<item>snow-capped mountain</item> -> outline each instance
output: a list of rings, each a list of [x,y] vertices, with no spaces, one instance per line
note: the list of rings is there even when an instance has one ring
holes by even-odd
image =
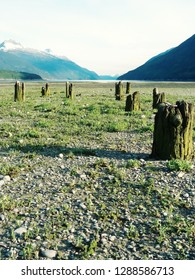
[[[80,66],[72,61],[68,59],[64,56],[63,57],[55,55],[50,49],[43,51],[38,50],[24,47],[19,43],[12,40],[7,40],[0,44],[0,70],[9,70],[23,72],[33,73],[39,75],[44,79],[69,80],[82,80],[99,79],[99,76],[94,72]]]
[[[8,51],[13,50],[23,49],[23,46],[19,43],[15,41],[10,39],[11,40],[7,40],[0,44],[0,50],[2,51],[6,51],[4,52]]]

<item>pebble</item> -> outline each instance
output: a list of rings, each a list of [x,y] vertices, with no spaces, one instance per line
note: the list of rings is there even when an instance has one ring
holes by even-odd
[[[14,167],[18,161],[25,162],[27,170],[22,170],[12,178],[0,174],[0,180],[3,186],[0,190],[0,199],[4,195],[12,198],[11,210],[0,211],[0,229],[1,243],[7,246],[0,248],[2,259],[11,259],[10,255],[5,254],[12,248],[17,248],[17,252],[13,254],[12,259],[23,258],[19,254],[28,243],[33,249],[33,257],[40,258],[56,259],[57,256],[66,259],[78,259],[83,256],[83,251],[75,247],[76,242],[80,237],[81,246],[89,246],[92,240],[98,240],[97,245],[89,259],[105,258],[136,259],[153,257],[163,259],[172,255],[172,259],[177,258],[179,253],[174,250],[172,239],[166,244],[166,251],[162,252],[162,245],[156,242],[157,233],[160,222],[165,222],[167,217],[171,217],[166,202],[169,198],[179,198],[176,205],[173,199],[169,201],[174,204],[173,215],[178,212],[182,199],[187,201],[191,210],[195,194],[194,187],[194,170],[187,172],[167,172],[166,161],[156,161],[146,158],[148,144],[145,145],[143,141],[139,143],[139,137],[145,137],[132,133],[112,133],[105,147],[100,146],[97,156],[76,156],[69,158],[62,154],[54,152],[52,156],[46,155],[35,151],[33,157],[28,160],[27,154],[22,152],[13,154],[2,160]],[[155,188],[150,194],[144,195],[143,184],[149,177],[154,179]],[[183,234],[187,259],[195,259],[192,246]],[[141,168],[133,169],[125,169],[126,161],[133,158],[138,158]],[[139,236],[131,238],[127,235],[130,223],[134,225],[139,232]],[[122,153],[116,149],[115,142],[120,144],[120,139],[127,143],[127,153]],[[181,217],[189,218],[189,224],[193,223],[191,211],[184,211]],[[11,240],[9,232],[11,228],[16,229],[17,238]],[[30,233],[25,240],[18,238],[28,230]],[[174,238],[180,238],[179,233],[171,232]],[[138,245],[142,243],[144,239],[144,247],[140,250]],[[113,144],[112,149],[107,148],[109,143]],[[154,202],[150,199],[154,192]],[[161,202],[166,198],[163,208]],[[105,167],[100,161],[106,162]],[[151,224],[145,222],[151,220]],[[159,213],[154,212],[158,209]]]
[[[109,240],[113,242],[116,238],[116,236],[111,236],[110,235]]]
[[[27,229],[25,227],[22,227],[18,228],[13,232],[19,235],[21,235],[27,232]]]
[[[5,181],[4,180],[0,180],[0,187],[4,185],[5,183]]]
[[[81,203],[80,206],[84,211],[86,208],[87,208],[85,204]]]
[[[41,247],[40,251],[40,255],[43,257],[45,257],[51,259],[55,258],[57,255],[57,251],[56,250],[42,249]]]
[[[5,216],[2,214],[0,214],[0,220],[3,221],[5,220]]]
[[[11,177],[9,175],[5,175],[7,176],[4,176],[4,181],[6,182],[10,182],[11,181]]]
[[[81,174],[80,177],[82,180],[86,180],[87,178],[86,174]]]
[[[182,178],[185,174],[185,172],[181,171],[180,171],[177,176],[180,178]]]

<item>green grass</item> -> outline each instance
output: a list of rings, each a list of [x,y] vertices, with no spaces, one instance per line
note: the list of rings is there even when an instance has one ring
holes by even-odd
[[[82,138],[84,144],[90,141],[92,137],[95,140],[97,134],[103,135],[107,133],[112,133],[135,130],[139,133],[152,133],[154,124],[152,106],[152,86],[148,83],[142,90],[141,98],[142,108],[140,112],[135,112],[128,114],[124,113],[125,101],[116,101],[114,97],[114,92],[107,87],[103,90],[96,85],[94,89],[89,87],[83,88],[83,85],[77,84],[75,87],[75,92],[82,95],[77,97],[73,101],[65,98],[64,87],[62,83],[50,85],[51,96],[47,98],[40,97],[41,83],[26,84],[26,102],[22,103],[13,103],[13,85],[4,85],[0,96],[1,102],[1,126],[0,130],[1,136],[0,143],[2,147],[15,146],[18,141],[23,142],[23,146],[28,144],[45,145],[50,145],[52,141],[58,145],[66,146],[76,144],[78,138]],[[179,99],[184,99],[185,94],[183,89],[183,94],[179,94],[178,85],[174,88],[168,88],[169,91],[167,99],[174,103]],[[195,97],[189,94],[185,99],[190,101],[194,101]],[[110,84],[110,87],[114,87],[114,84]],[[139,85],[135,84],[135,90]],[[166,83],[161,85],[166,87]],[[188,88],[188,93],[191,91]]]
[[[50,249],[59,249],[58,259],[65,258],[64,244],[59,244],[62,234],[68,238],[72,227],[71,221],[76,219],[74,206],[74,193],[78,192],[86,207],[86,211],[93,213],[93,218],[105,231],[114,224],[120,227],[122,232],[126,226],[125,237],[130,245],[134,242],[143,258],[150,258],[147,248],[152,240],[159,248],[166,252],[166,246],[174,248],[177,258],[187,258],[187,253],[181,242],[186,241],[192,246],[195,234],[195,229],[191,213],[192,209],[187,200],[182,198],[182,190],[176,188],[173,193],[174,186],[166,186],[166,176],[175,176],[173,171],[184,171],[190,173],[193,163],[179,160],[164,161],[161,168],[155,166],[155,160],[140,161],[141,149],[145,144],[151,147],[154,118],[152,107],[152,91],[155,86],[167,93],[167,101],[174,104],[178,100],[183,100],[195,103],[194,84],[187,84],[161,83],[136,83],[132,85],[133,89],[141,91],[141,111],[125,114],[125,100],[116,102],[114,94],[114,83],[109,84],[75,83],[75,100],[65,99],[65,83],[50,83],[51,96],[45,98],[41,98],[41,91],[42,83],[28,83],[26,87],[26,101],[22,103],[14,103],[13,98],[14,84],[6,84],[0,85],[0,150],[1,154],[0,175],[9,175],[12,181],[11,190],[4,188],[8,195],[0,195],[0,214],[6,213],[9,221],[13,225],[7,232],[13,242],[18,242],[13,229],[23,224],[27,208],[30,216],[29,229],[23,236],[23,248],[20,254],[20,259],[39,259],[38,250],[41,242],[48,242]],[[72,166],[68,172],[70,176],[68,181],[59,184],[58,189],[47,188],[52,197],[66,197],[71,200],[71,204],[63,203],[58,208],[57,202],[52,200],[51,207],[45,208],[45,197],[38,190],[35,197],[27,190],[21,197],[20,190],[27,184],[25,173],[37,171],[43,165],[56,172],[47,162],[50,157],[54,160],[58,174],[65,172],[66,162],[78,157],[94,157],[82,166]],[[87,241],[81,236],[79,230],[74,241],[70,245],[77,253],[74,258],[88,259],[93,257],[100,247],[99,233],[94,230],[94,234]],[[126,148],[128,141],[140,147],[138,158],[134,158],[134,151]],[[44,224],[40,224],[41,211],[44,207],[47,217]],[[133,155],[131,159],[127,157],[122,158],[121,162],[116,162],[117,152],[123,155]],[[124,209],[129,212],[130,222],[124,219]],[[46,156],[44,162],[40,162],[39,155]],[[132,175],[139,173],[138,179],[133,179]],[[63,165],[59,157],[60,152],[63,156]],[[35,241],[37,236],[41,236],[41,241]],[[35,178],[34,188],[38,188],[37,183]],[[162,177],[157,178],[159,169]],[[75,176],[75,180],[71,182],[71,176]],[[195,141],[195,130],[193,130],[193,138]],[[43,187],[46,182],[41,178]],[[34,210],[34,204],[40,207]],[[86,181],[79,177],[86,176]],[[162,188],[157,182],[161,180]],[[5,220],[3,227],[7,228]],[[81,227],[85,228],[81,221]],[[117,258],[117,254],[111,257]],[[13,200],[14,195],[18,198]],[[102,193],[99,192],[100,185]]]
[[[169,170],[174,171],[190,171],[190,170],[192,166],[193,165],[189,162],[184,160],[175,159],[173,160],[168,161],[167,166]]]

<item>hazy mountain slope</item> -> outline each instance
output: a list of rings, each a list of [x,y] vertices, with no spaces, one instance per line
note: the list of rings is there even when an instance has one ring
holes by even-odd
[[[195,81],[195,35],[194,35],[182,43],[178,46],[172,49],[158,55],[150,59],[146,63],[135,69],[130,71],[123,75],[117,79],[126,80],[157,80],[188,81]]]
[[[40,80],[42,79],[41,76],[35,74],[23,72],[19,72],[7,70],[0,70],[0,79],[6,79],[23,80]]]
[[[72,61],[65,58],[59,57],[51,54],[46,51],[40,51],[23,47],[20,43],[15,42],[11,40],[9,40],[0,44],[0,70],[8,70],[33,73],[39,75],[43,78],[48,79],[81,79],[99,79],[99,76],[94,72],[84,68],[78,65]]]

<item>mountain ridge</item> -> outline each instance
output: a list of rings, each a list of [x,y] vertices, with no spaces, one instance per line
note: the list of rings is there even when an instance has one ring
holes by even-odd
[[[42,80],[42,79],[39,75],[31,73],[21,72],[14,71],[8,70],[0,70],[0,80]]]
[[[118,79],[123,80],[144,80],[175,81],[195,81],[195,34],[180,44],[176,47],[170,49],[152,58],[147,61],[142,65],[133,70],[131,70],[124,74],[118,77]]]
[[[65,80],[99,80],[99,75],[93,71],[89,70],[86,68],[80,66],[74,62],[65,57],[55,55],[47,51],[41,51],[34,49],[24,47],[19,43],[12,40],[7,40],[0,44],[0,70],[2,70],[33,73],[40,76],[44,79]]]

